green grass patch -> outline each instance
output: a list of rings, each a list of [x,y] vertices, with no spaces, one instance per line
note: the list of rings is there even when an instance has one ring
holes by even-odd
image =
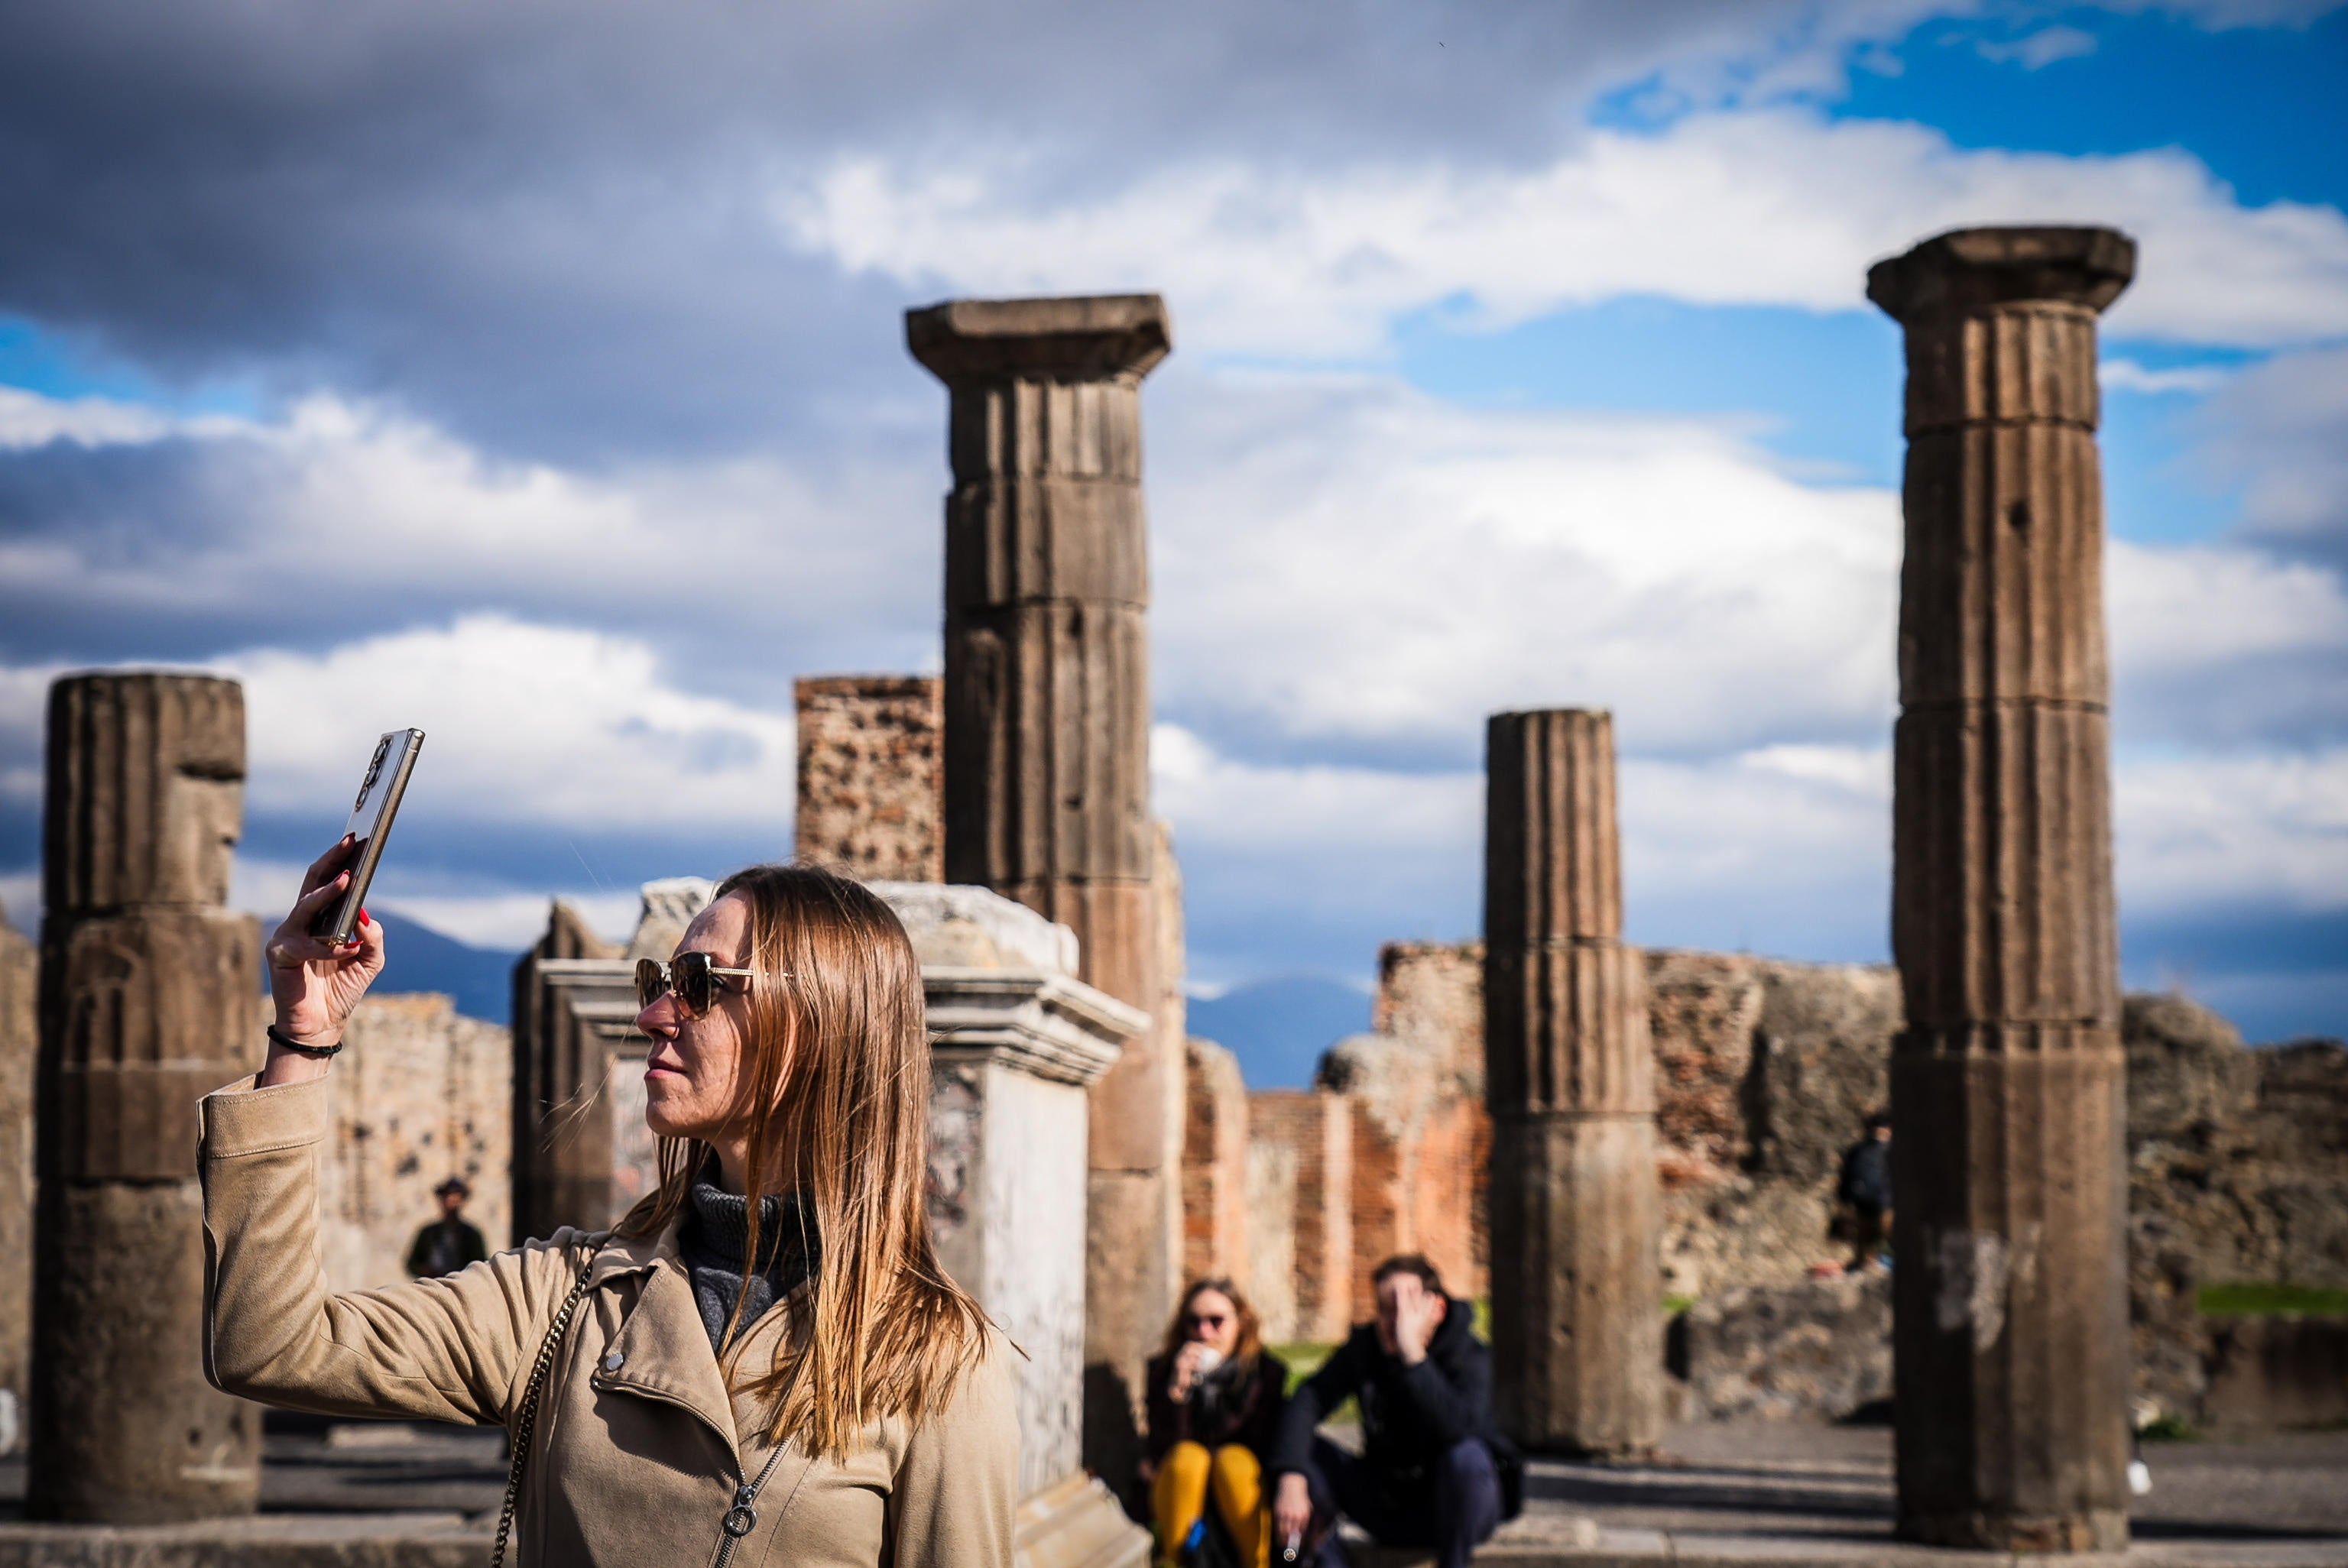
[[[2348,1288],[2275,1283],[2235,1282],[2200,1286],[2197,1295],[2197,1307],[2202,1315],[2252,1317],[2275,1316],[2348,1316]]]
[[[1269,1345],[1264,1348],[1282,1361],[1288,1369],[1287,1391],[1292,1393],[1299,1385],[1323,1366],[1337,1347],[1333,1343],[1301,1342],[1282,1345]]]
[[[2198,1433],[2187,1423],[2175,1416],[2163,1415],[2137,1430],[2137,1437],[2145,1443],[2187,1442],[2198,1440]]]
[[[1676,1316],[1688,1310],[1694,1303],[1696,1297],[1691,1295],[1671,1294],[1663,1297],[1663,1309],[1667,1317]]]

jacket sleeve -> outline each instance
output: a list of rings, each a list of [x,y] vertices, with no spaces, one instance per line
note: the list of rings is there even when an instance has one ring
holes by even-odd
[[[483,1261],[446,1278],[414,1280],[372,1291],[329,1295],[321,1266],[318,1175],[328,1102],[324,1080],[255,1089],[249,1078],[202,1101],[200,1152],[206,1263],[205,1373],[213,1387],[264,1403],[332,1415],[420,1418],[474,1424],[504,1424],[556,1307],[575,1281],[580,1253],[568,1234]]]
[[[1257,1375],[1258,1383],[1254,1407],[1251,1411],[1241,1440],[1259,1460],[1268,1461],[1279,1443],[1287,1400],[1286,1390],[1288,1369],[1279,1358],[1267,1351],[1260,1353]]]
[[[990,1329],[983,1358],[966,1376],[945,1408],[912,1431],[897,1471],[887,1504],[889,1548],[883,1561],[896,1568],[1011,1568],[1020,1438],[1008,1343]]]
[[[1303,1471],[1309,1459],[1314,1431],[1324,1418],[1357,1392],[1363,1377],[1363,1358],[1356,1337],[1348,1337],[1326,1362],[1289,1397],[1281,1418],[1278,1440],[1266,1468],[1274,1474]]]

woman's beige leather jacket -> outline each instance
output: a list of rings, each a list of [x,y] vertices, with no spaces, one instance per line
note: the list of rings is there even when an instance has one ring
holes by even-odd
[[[526,1564],[716,1563],[737,1486],[767,1462],[758,1408],[727,1389],[670,1234],[631,1243],[565,1231],[444,1277],[330,1296],[321,1276],[318,1193],[327,1103],[324,1080],[254,1090],[249,1079],[202,1102],[201,1158],[207,1249],[207,1374],[221,1389],[271,1404],[329,1414],[508,1424],[550,1323],[590,1257],[590,1283],[547,1379],[514,1532],[513,1560]],[[1018,1439],[1007,1344],[992,1333],[985,1356],[945,1409],[915,1429],[898,1419],[875,1424],[866,1448],[845,1461],[810,1460],[788,1440],[756,1503],[757,1522],[733,1551],[730,1568],[1010,1568]],[[770,1364],[789,1313],[771,1311],[750,1330],[743,1365]]]

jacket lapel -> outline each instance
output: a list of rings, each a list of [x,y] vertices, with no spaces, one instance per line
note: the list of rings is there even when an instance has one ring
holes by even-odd
[[[647,1276],[634,1303],[604,1348],[592,1379],[597,1389],[623,1392],[679,1407],[700,1419],[720,1438],[739,1466],[741,1450],[731,1402],[685,1270],[665,1245],[648,1266],[633,1260],[618,1262],[612,1274],[644,1267]],[[605,1277],[605,1265],[615,1261],[608,1255],[597,1263],[596,1277]]]

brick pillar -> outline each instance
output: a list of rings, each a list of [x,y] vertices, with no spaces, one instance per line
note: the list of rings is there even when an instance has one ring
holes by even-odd
[[[1156,1015],[1164,1002],[1153,873],[1158,846],[1149,808],[1146,529],[1141,477],[1139,383],[1171,344],[1163,302],[1147,296],[949,302],[907,314],[910,351],[949,387],[952,490],[946,504],[944,667],[945,880],[993,888],[1076,930],[1083,980]],[[1170,1315],[1179,1269],[1180,1033],[1161,1018],[1091,1090],[1086,1296],[1086,1464],[1106,1476],[1128,1475],[1138,1452],[1135,1428],[1142,1364]]]
[[[257,1064],[262,1053],[258,922],[223,908],[241,816],[245,756],[242,692],[235,682],[206,677],[139,673],[75,676],[52,686],[48,716],[39,1055],[36,1071],[37,1160],[28,1507],[35,1518],[125,1525],[250,1512],[258,1498],[260,1411],[211,1389],[203,1378],[203,1242],[196,1150],[199,1099]]]
[[[1663,1317],[1653,1069],[1641,958],[1622,943],[1611,715],[1600,711],[1547,711],[1494,715],[1488,729],[1485,932],[1486,1085],[1492,1122],[1490,1276],[1498,1416],[1505,1428],[1529,1446],[1622,1455],[1651,1449],[1660,1437]]]
[[[798,783],[795,830],[797,856],[865,880],[937,882],[943,880],[941,788],[942,682],[933,677],[836,676],[797,681]]]
[[[1247,1192],[1250,1136],[1248,1096],[1241,1071],[1234,1053],[1210,1041],[1194,1039],[1187,1041],[1187,1108],[1182,1168],[1183,1255],[1181,1271],[1185,1280],[1222,1275],[1244,1285],[1248,1271]]]
[[[1332,1342],[1343,1339],[1350,1327],[1351,1282],[1354,1247],[1352,1228],[1354,1186],[1353,1119],[1347,1096],[1325,1091],[1266,1091],[1248,1097],[1251,1143],[1289,1153],[1285,1163],[1292,1167],[1293,1212],[1291,1220],[1292,1299],[1295,1337],[1302,1341]]]
[[[1910,1539],[1998,1551],[2115,1550],[2126,1544],[2128,1333],[2125,1288],[2124,1074],[2110,839],[2106,661],[2102,600],[2096,319],[2133,275],[2134,242],[2103,229],[1982,229],[1946,233],[1869,271],[1868,296],[1905,327],[1907,463],[1895,763],[1893,938],[1907,1018],[1892,1053],[1900,1532]]]

